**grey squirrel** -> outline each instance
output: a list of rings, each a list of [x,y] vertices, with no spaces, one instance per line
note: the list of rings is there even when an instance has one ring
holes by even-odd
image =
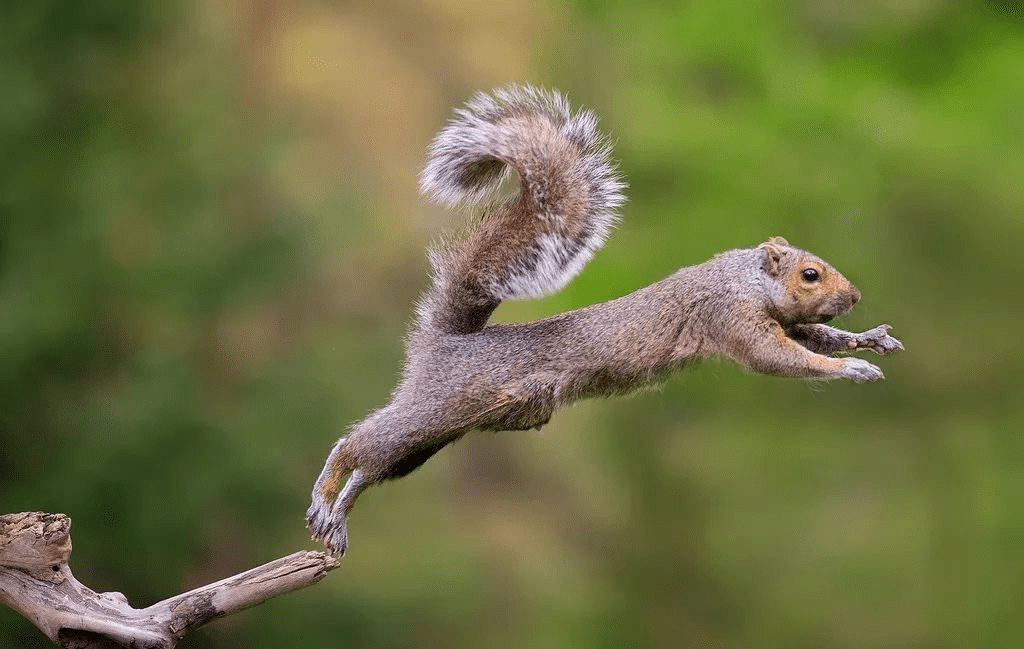
[[[434,282],[419,304],[407,343],[405,371],[388,404],[356,424],[335,444],[315,485],[306,518],[313,536],[335,552],[347,551],[347,516],[360,493],[372,484],[407,475],[444,447],[473,430],[524,430],[543,426],[559,406],[588,397],[620,395],[664,379],[687,364],[709,356],[725,356],[756,372],[786,377],[872,381],[884,378],[880,368],[864,360],[830,354],[868,348],[882,354],[904,348],[884,324],[862,333],[845,332],[822,324],[852,309],[861,293],[828,263],[777,236],[753,248],[727,251],[622,297],[526,324],[486,324],[501,300],[549,295],[566,286],[602,245],[616,221],[624,186],[592,112],[573,112],[561,94],[528,86],[511,86],[488,94],[478,93],[433,140],[420,179],[421,192],[442,203],[475,205],[490,198],[512,170],[519,175],[519,195],[491,206],[467,236],[430,252]]]

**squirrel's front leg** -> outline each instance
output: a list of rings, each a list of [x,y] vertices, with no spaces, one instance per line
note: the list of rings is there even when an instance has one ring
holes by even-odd
[[[752,342],[742,347],[745,353],[737,360],[758,373],[797,378],[817,378],[821,379],[848,378],[858,382],[875,381],[885,377],[880,368],[862,359],[849,357],[837,358],[817,353],[803,343],[809,339],[793,339],[778,323],[773,322],[763,327],[759,327],[757,333],[748,337]],[[827,347],[828,338],[809,338],[817,348]],[[848,336],[857,335],[832,329]]]
[[[855,345],[847,344],[848,349],[870,349],[879,354],[891,353],[896,351],[900,351],[904,349],[902,342],[887,333],[892,329],[891,325],[885,324],[881,324],[872,329],[858,334],[853,334],[856,338]]]
[[[813,352],[824,354],[855,351],[862,349],[871,349],[880,355],[904,349],[901,342],[888,334],[892,327],[887,324],[882,324],[870,330],[860,333],[849,332],[822,324],[797,324],[786,327],[786,333],[790,338]]]

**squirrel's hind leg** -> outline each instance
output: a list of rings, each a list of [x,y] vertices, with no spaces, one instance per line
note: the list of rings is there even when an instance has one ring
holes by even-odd
[[[357,497],[371,482],[364,470],[351,467],[349,454],[345,452],[346,438],[342,438],[335,445],[313,489],[311,503],[306,514],[307,525],[315,539],[321,540],[330,550],[344,554],[347,547],[346,519]],[[339,490],[343,476],[351,469],[351,473],[343,489]]]

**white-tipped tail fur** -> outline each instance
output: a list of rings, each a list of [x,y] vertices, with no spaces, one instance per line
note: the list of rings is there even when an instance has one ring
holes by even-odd
[[[435,268],[434,288],[420,307],[420,323],[460,334],[480,329],[499,300],[542,296],[557,292],[576,276],[604,242],[618,218],[617,209],[624,202],[623,183],[611,158],[611,146],[597,129],[597,118],[589,111],[572,112],[566,99],[556,92],[529,86],[511,86],[489,93],[477,93],[433,139],[420,180],[421,191],[430,198],[449,205],[479,203],[492,197],[512,170],[519,174],[520,195],[490,209],[465,240],[432,251],[431,258]]]

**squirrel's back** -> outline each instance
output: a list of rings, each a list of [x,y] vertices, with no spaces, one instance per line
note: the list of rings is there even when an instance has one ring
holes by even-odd
[[[597,118],[587,110],[573,113],[562,95],[529,86],[511,86],[488,94],[478,93],[433,140],[420,180],[421,192],[445,204],[478,204],[492,197],[513,170],[520,176],[520,194],[490,208],[465,239],[432,250],[433,286],[419,305],[417,328],[462,335],[481,330],[501,300],[544,296],[560,290],[576,275],[601,246],[618,218],[617,209],[624,201],[624,186],[610,157],[610,146],[596,128]]]

